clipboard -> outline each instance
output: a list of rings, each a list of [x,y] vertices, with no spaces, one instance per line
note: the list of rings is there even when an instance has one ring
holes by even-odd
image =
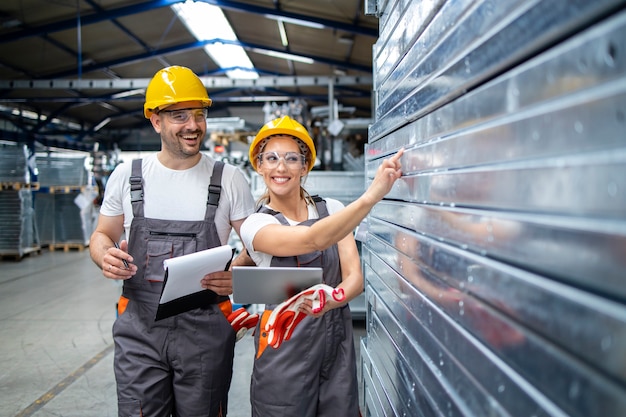
[[[209,273],[228,270],[235,252],[233,248],[227,245],[221,246],[166,260],[163,263],[165,275],[159,303],[156,314],[155,321],[161,320],[187,311],[221,301],[221,297],[225,301],[228,297],[219,295],[212,291],[202,287],[200,282],[203,276]]]
[[[233,302],[239,304],[277,304],[310,287],[323,282],[323,269],[318,267],[272,267],[236,266],[232,268],[233,290]]]

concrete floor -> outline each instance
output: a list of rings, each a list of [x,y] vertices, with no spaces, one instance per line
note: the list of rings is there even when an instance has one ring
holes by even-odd
[[[0,417],[117,417],[115,385],[113,371],[113,351],[111,327],[115,319],[115,305],[121,289],[115,282],[105,279],[89,258],[88,251],[52,252],[44,249],[40,254],[30,254],[20,261],[0,260]],[[228,417],[246,417],[250,415],[249,396],[249,381],[254,353],[252,338],[249,334],[237,343],[233,380],[229,403]],[[365,322],[355,321],[355,345],[358,351],[358,342],[365,334]]]

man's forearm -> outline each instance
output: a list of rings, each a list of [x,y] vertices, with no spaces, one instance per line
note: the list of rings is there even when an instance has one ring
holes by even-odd
[[[112,239],[105,234],[101,232],[96,231],[91,236],[89,248],[91,257],[94,263],[100,268],[102,268],[102,260],[107,249],[113,245]]]

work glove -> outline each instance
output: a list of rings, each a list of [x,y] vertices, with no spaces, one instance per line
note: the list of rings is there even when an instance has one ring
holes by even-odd
[[[317,284],[297,294],[275,307],[268,319],[265,327],[268,337],[268,344],[274,348],[278,348],[284,341],[289,340],[296,327],[307,315],[299,310],[299,306],[307,299],[312,301],[313,313],[319,313],[323,309],[329,296],[337,302],[342,302],[345,298],[344,289],[331,287],[325,284]]]
[[[255,313],[256,314],[250,314],[243,306],[228,315],[227,318],[231,325],[235,331],[236,335],[236,342],[242,339],[250,329],[253,329],[257,324],[259,320],[259,315]]]

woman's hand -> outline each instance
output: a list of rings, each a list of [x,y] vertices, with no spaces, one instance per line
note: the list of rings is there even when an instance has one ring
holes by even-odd
[[[322,316],[330,310],[343,306],[346,302],[338,302],[332,299],[327,299],[322,309],[316,310],[314,309],[312,300],[306,300],[300,305],[298,309],[303,313],[313,317],[318,318]]]
[[[396,180],[401,177],[402,173],[401,169],[402,167],[400,160],[404,152],[404,149],[400,149],[397,153],[390,158],[383,160],[381,164],[378,168],[375,177],[363,196],[370,199],[373,204],[383,199],[384,197],[391,189]]]

